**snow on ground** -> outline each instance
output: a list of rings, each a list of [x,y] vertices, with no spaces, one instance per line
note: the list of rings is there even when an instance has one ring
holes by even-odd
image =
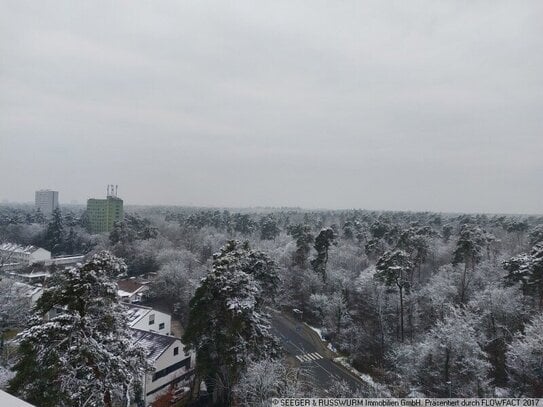
[[[506,398],[510,397],[510,392],[505,388],[495,387],[494,392],[494,397],[501,398]]]
[[[334,358],[334,362],[339,364],[348,370],[354,375],[361,379],[370,386],[375,389],[379,391],[382,395],[381,397],[389,397],[391,396],[388,390],[385,386],[375,382],[371,376],[360,372],[353,367],[349,364],[346,357],[338,357]]]
[[[319,328],[314,327],[306,323],[305,324],[306,326],[318,334],[320,339],[327,344],[326,347],[331,351],[335,353],[337,353],[337,351],[333,344],[327,341],[324,337],[322,333],[322,330]]]
[[[386,387],[380,384],[375,382],[371,376],[362,373],[357,370],[349,364],[346,357],[337,357],[332,360],[348,370],[354,375],[362,379],[366,383],[373,388],[381,393],[385,397],[389,397],[390,393]],[[327,344],[326,346],[331,352],[337,353],[336,349],[331,342],[329,342],[323,337],[322,330],[305,323],[305,325],[318,334],[320,339]]]
[[[306,323],[305,325],[318,334],[320,338],[322,341],[326,341],[323,336],[322,334],[322,330],[318,328],[316,328]]]

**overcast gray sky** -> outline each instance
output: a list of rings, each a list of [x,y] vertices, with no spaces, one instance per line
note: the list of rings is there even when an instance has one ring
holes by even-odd
[[[543,213],[543,1],[518,1],[339,1],[30,1],[0,1],[0,200],[31,201],[36,188],[59,189],[61,203],[103,196],[108,183],[119,184],[119,195],[129,204],[173,204],[219,206],[299,206],[313,208],[349,208]]]

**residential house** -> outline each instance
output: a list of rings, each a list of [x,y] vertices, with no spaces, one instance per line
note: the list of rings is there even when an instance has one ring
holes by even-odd
[[[159,397],[167,392],[171,387],[177,388],[189,386],[194,374],[195,358],[195,352],[187,352],[180,339],[175,337],[137,329],[132,329],[134,342],[145,349],[148,362],[153,366],[154,372],[146,374],[143,383],[143,393],[145,396],[145,404],[148,405],[152,403]]]
[[[0,245],[0,268],[6,271],[16,270],[24,268],[36,263],[43,262],[51,259],[51,253],[45,249],[30,245],[25,246],[14,243],[5,243]]]
[[[41,271],[19,272],[15,271],[8,273],[10,277],[14,279],[33,286],[43,285],[51,275],[48,271]]]
[[[128,323],[131,328],[168,335],[171,333],[171,316],[168,314],[152,309],[152,308],[134,304],[126,304],[127,308],[126,315],[127,315]]]
[[[51,252],[42,248],[30,245],[25,246],[13,243],[5,243],[0,245],[0,269],[6,272],[16,272],[34,265],[53,266],[73,266],[84,261],[84,255],[78,255],[51,257]]]
[[[43,288],[39,286],[32,286],[9,278],[3,277],[0,282],[0,305],[1,313],[0,318],[5,328],[9,327],[13,328],[23,326],[27,317],[29,316],[31,308],[43,294]]]
[[[11,288],[14,298],[18,298],[23,299],[28,302],[28,306],[33,306],[42,295],[44,290],[42,286],[34,286],[27,284],[19,282],[14,282]]]
[[[117,280],[118,289],[118,293],[122,301],[128,303],[137,303],[142,301],[145,292],[149,290],[148,282],[137,281],[136,279],[132,278],[131,279]]]

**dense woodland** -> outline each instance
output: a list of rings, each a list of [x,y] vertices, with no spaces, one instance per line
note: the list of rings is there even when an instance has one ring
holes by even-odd
[[[269,306],[286,313],[301,309],[305,322],[321,329],[325,336],[356,370],[369,375],[380,385],[360,390],[362,396],[405,396],[413,392],[436,397],[470,397],[500,395],[543,397],[543,216],[474,215],[350,210],[340,211],[308,211],[291,209],[225,210],[167,207],[128,207],[124,220],[108,235],[88,235],[83,207],[64,208],[48,220],[29,207],[0,206],[0,241],[40,245],[57,255],[81,253],[92,254],[107,250],[126,261],[128,276],[156,273],[152,283],[151,298],[162,300],[186,327],[185,340],[197,349],[209,350],[214,340],[228,341],[228,331],[221,337],[200,339],[205,327],[225,318],[220,312],[221,303],[235,310],[240,298],[256,304],[246,322],[257,329],[267,324],[265,309]],[[219,375],[230,383],[223,400],[237,399],[240,404],[255,402],[255,378],[267,375],[276,394],[293,395],[308,391],[297,385],[290,367],[273,362],[278,349],[271,339],[238,348],[229,363],[239,362],[235,371],[222,373],[218,361],[199,358],[202,375]],[[336,382],[327,394],[350,397],[354,391]],[[225,293],[217,289],[225,277],[240,284],[234,291]],[[205,324],[194,316],[205,308],[209,319]],[[232,263],[245,274],[225,274]],[[215,303],[202,301],[215,291]],[[262,339],[270,333],[261,331]]]

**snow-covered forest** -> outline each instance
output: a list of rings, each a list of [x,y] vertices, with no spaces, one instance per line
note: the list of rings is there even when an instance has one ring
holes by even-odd
[[[407,396],[414,393],[437,397],[470,397],[500,395],[543,397],[543,217],[363,211],[307,211],[294,209],[224,210],[166,207],[129,207],[125,219],[109,234],[91,236],[85,232],[85,213],[79,208],[64,209],[47,222],[30,208],[4,206],[0,208],[0,241],[40,245],[60,255],[81,252],[90,255],[107,250],[126,262],[128,276],[152,275],[149,301],[161,300],[186,328],[184,340],[198,350],[197,370],[203,379],[209,374],[222,376],[228,390],[224,398],[228,403],[256,405],[272,395],[314,394],[344,396],[355,394],[377,396]],[[372,381],[371,386],[354,389],[338,381],[325,390],[311,383],[311,371],[303,381],[295,364],[289,362],[269,329],[269,313],[273,309],[295,318],[300,315],[307,324],[318,329],[346,363]],[[220,359],[204,355],[221,353],[221,345],[230,341],[229,372],[220,371]],[[11,315],[15,303],[2,299],[2,315]],[[2,354],[4,369],[10,368],[18,356]],[[222,328],[229,319],[228,331]]]

